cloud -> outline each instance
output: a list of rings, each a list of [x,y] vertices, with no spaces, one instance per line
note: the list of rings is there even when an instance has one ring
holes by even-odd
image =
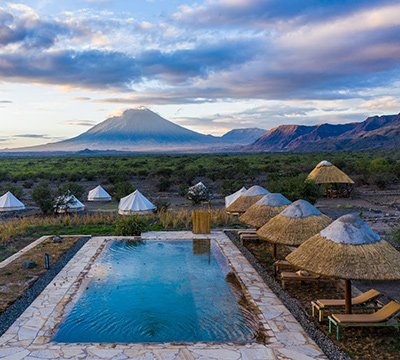
[[[96,122],[91,120],[69,120],[71,121],[67,121],[66,124],[76,126],[81,126],[90,127],[96,125]]]
[[[10,104],[14,102],[10,100],[0,100],[0,104]]]
[[[61,22],[41,20],[33,11],[28,11],[27,8],[20,8],[14,6],[14,10],[18,10],[17,14],[12,14],[12,13],[0,8],[0,45],[5,46],[12,44],[17,44],[27,48],[49,48],[54,45],[59,36],[68,36],[72,34],[73,29]],[[21,10],[23,11],[21,15]]]
[[[179,10],[172,15],[177,22],[194,27],[202,26],[207,27],[223,27],[228,26],[241,27],[250,26],[259,28],[272,25],[285,26],[283,23],[289,21],[296,24],[324,20],[345,15],[353,12],[361,8],[371,7],[371,1],[367,0],[360,0],[356,1],[342,0],[333,1],[307,0],[298,1],[288,0],[210,0],[199,3],[192,5],[184,5],[180,6]],[[382,4],[389,1],[381,1]]]
[[[170,84],[177,84],[189,81],[192,78],[199,77],[206,78],[210,73],[239,65],[248,61],[256,54],[255,42],[239,39],[202,45],[192,49],[185,49],[168,52],[163,52],[159,50],[147,50],[135,56],[131,56],[121,52],[93,50],[79,51],[65,50],[30,53],[28,57],[26,52],[4,53],[0,55],[0,78],[16,81],[34,81],[53,84],[70,85],[92,88],[110,88],[131,89],[135,83],[141,83],[145,78],[159,79]]]
[[[384,96],[378,98],[367,101],[361,104],[359,108],[363,109],[376,111],[374,110],[382,110],[393,109],[398,112],[400,112],[400,98],[397,98],[393,96]]]
[[[45,134],[17,134],[12,136],[15,136],[13,137],[22,138],[40,139],[52,139],[54,138],[50,136]]]

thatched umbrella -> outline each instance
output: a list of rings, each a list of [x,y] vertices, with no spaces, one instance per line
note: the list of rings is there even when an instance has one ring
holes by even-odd
[[[317,184],[354,184],[354,181],[346,174],[344,172],[328,161],[324,160],[319,163],[311,172],[306,179],[313,181]]]
[[[259,200],[265,195],[269,194],[269,191],[262,187],[257,185],[254,185],[245,192],[242,195],[226,208],[226,212],[233,213],[243,213],[251,206]]]
[[[284,210],[287,206],[291,204],[291,201],[289,200],[281,194],[277,193],[271,193],[266,195],[256,202],[256,203],[246,210],[246,212],[239,217],[241,221],[258,229],[279,213]]]
[[[368,225],[356,214],[348,214],[339,218],[319,233],[306,241],[297,249],[285,258],[295,266],[323,276],[345,279],[345,307],[346,313],[351,313],[351,280],[400,280],[400,253],[388,243],[380,238],[378,234],[374,233]]]
[[[277,244],[280,244],[290,246],[298,246],[311,237],[316,234],[330,224],[332,221],[329,217],[321,213],[318,209],[308,202],[304,200],[297,200],[276,216],[269,221],[257,231],[257,235],[262,239],[271,242],[274,246],[274,250],[273,254],[276,259],[277,255]]]

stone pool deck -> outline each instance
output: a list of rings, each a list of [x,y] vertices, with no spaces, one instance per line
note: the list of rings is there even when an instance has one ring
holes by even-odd
[[[208,235],[194,235],[190,232],[145,232],[141,238],[148,240],[161,240],[210,239],[216,241],[228,259],[231,266],[246,289],[247,297],[257,306],[259,319],[266,330],[267,344],[254,343],[248,344],[185,343],[137,344],[56,343],[51,341],[52,336],[66,309],[77,300],[82,283],[95,275],[95,269],[92,265],[108,240],[124,238],[112,237],[94,237],[88,241],[36,299],[5,333],[0,338],[0,360],[35,359],[116,359],[170,360],[175,359],[190,360],[194,359],[199,360],[211,359],[220,360],[248,360],[291,359],[295,360],[326,359],[321,350],[305,332],[288,310],[262,280],[258,274],[227,236],[223,232],[219,231]]]

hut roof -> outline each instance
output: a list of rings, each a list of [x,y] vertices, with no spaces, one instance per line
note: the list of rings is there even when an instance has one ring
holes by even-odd
[[[298,246],[308,239],[312,236],[318,233],[333,221],[327,216],[323,214],[311,204],[304,200],[297,200],[287,207],[280,213],[270,220],[257,231],[258,236],[262,239],[273,243],[291,246]]]
[[[370,229],[368,225],[356,214],[349,214],[341,217],[319,233],[306,241],[297,249],[286,257],[289,262],[298,267],[320,275],[351,280],[393,280],[400,279],[400,253]]]
[[[270,193],[262,197],[259,201],[257,201],[255,205],[261,206],[265,206],[278,207],[287,205],[291,204],[291,201],[286,198],[286,197],[279,193]]]
[[[271,193],[266,195],[246,210],[246,211],[240,218],[241,221],[249,225],[259,228],[287,207],[291,202],[285,197],[281,194],[275,193]]]
[[[292,218],[304,218],[312,216],[320,216],[322,213],[315,207],[311,204],[305,200],[300,199],[294,202],[283,211],[281,215],[285,217]]]
[[[255,185],[251,187],[242,195],[245,196],[253,196],[266,195],[270,193],[269,191],[262,187],[257,185]]]
[[[237,213],[243,213],[251,206],[259,200],[265,195],[269,194],[269,191],[262,187],[257,185],[250,188],[226,208],[226,212]]]
[[[311,180],[318,184],[342,183],[349,184],[353,184],[354,182],[350,177],[341,170],[334,165],[328,161],[324,160],[319,163],[311,172],[308,176],[306,180]]]
[[[244,187],[242,187],[242,188],[235,192],[225,197],[225,207],[227,207],[231,204],[243,194],[248,190]]]

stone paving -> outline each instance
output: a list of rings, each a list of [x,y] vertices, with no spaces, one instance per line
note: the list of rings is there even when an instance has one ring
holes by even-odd
[[[228,259],[230,265],[245,289],[246,295],[258,310],[257,314],[266,332],[267,338],[266,344],[255,343],[247,344],[226,343],[222,344],[210,343],[188,343],[134,344],[58,343],[50,341],[63,315],[78,298],[82,283],[90,280],[95,270],[92,265],[109,240],[124,238],[118,237],[109,238],[95,237],[89,240],[74,257],[5,333],[0,338],[0,359],[4,360],[33,359],[113,359],[170,360],[174,359],[189,360],[204,360],[208,359],[223,360],[249,360],[290,359],[297,360],[326,359],[319,347],[314,343],[287,309],[265,284],[251,265],[223,232],[219,231],[208,235],[194,235],[190,232],[145,232],[141,238],[148,240],[182,240],[196,238],[206,238],[216,241]]]

